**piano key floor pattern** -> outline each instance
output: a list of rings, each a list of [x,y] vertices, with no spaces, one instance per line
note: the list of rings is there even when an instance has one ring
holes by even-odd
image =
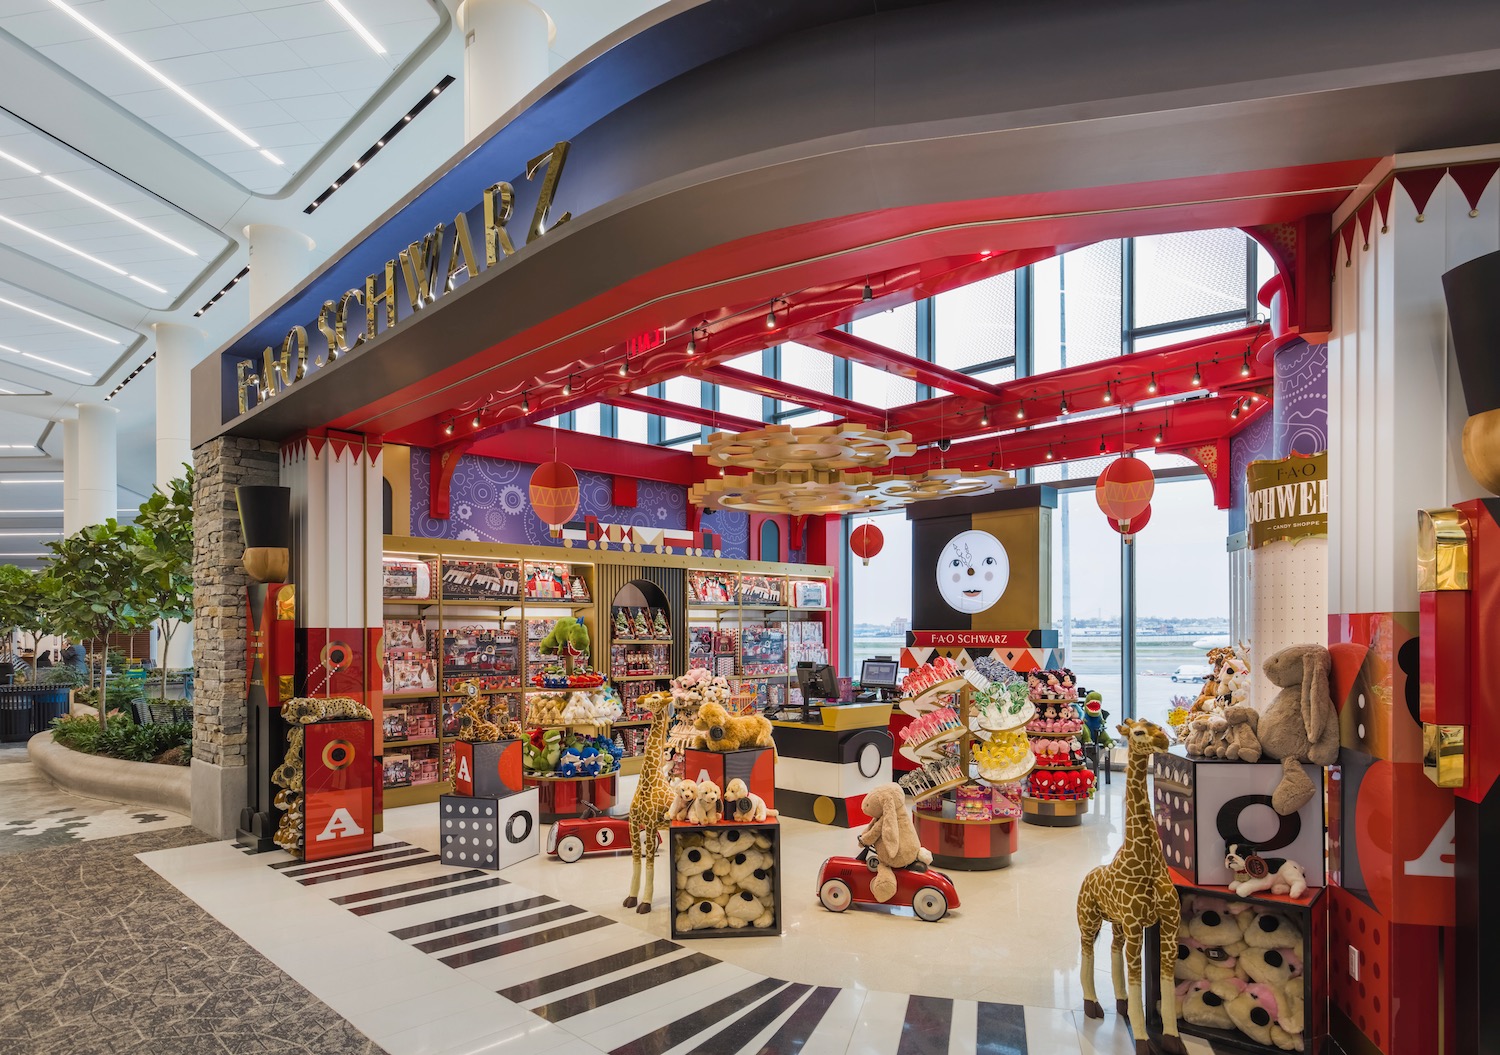
[[[380,839],[371,853],[310,865],[279,853],[249,857],[225,842],[141,854],[141,859],[393,1055],[1007,1055],[1134,1055],[1128,1028],[1116,1015],[1094,1022],[1073,1011],[808,984],[745,970],[712,955],[719,942],[676,943],[518,885],[495,873],[443,867],[431,851],[394,839]],[[1185,1037],[1193,1055],[1213,1052],[1209,1044]],[[921,988],[921,971],[942,969],[925,962],[913,972],[912,988]]]

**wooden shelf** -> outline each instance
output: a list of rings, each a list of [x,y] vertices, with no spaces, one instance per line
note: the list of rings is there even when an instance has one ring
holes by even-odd
[[[431,738],[393,740],[388,738],[384,740],[385,747],[397,746],[404,747],[417,746],[436,745],[440,743],[440,738],[435,737]]]
[[[627,675],[611,676],[609,680],[617,682],[636,682],[670,680],[674,675],[668,674],[653,674],[651,675]]]
[[[524,687],[518,686],[489,689],[478,689],[473,695],[486,695],[505,692],[522,692]],[[466,691],[458,690],[448,690],[439,694],[446,698],[468,698],[471,694]]]
[[[421,599],[407,598],[393,598],[388,597],[381,599],[384,606],[406,606],[429,607],[438,605],[441,602],[436,598]]]
[[[528,598],[518,603],[528,608],[548,608],[577,610],[594,609],[595,603],[591,601],[549,600]]]
[[[622,638],[613,638],[611,643],[617,645],[672,645],[672,639],[644,639]]]
[[[616,727],[623,726],[632,727],[649,725],[653,719],[647,718],[637,718],[633,719],[623,719],[612,722],[611,724]]]
[[[417,692],[391,693],[382,693],[382,700],[404,700],[434,698],[443,695],[438,689]]]
[[[383,808],[395,808],[437,801],[440,795],[451,792],[450,782],[440,780],[432,783],[387,788],[383,790]]]
[[[510,608],[519,607],[522,602],[518,599],[509,598],[481,599],[442,599],[441,604],[445,607],[455,607]]]

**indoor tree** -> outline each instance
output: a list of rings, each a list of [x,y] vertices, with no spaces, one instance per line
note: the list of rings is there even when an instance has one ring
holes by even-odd
[[[7,564],[0,566],[0,627],[5,630],[5,652],[11,653],[10,634],[16,631],[30,639],[33,657],[33,673],[41,639],[52,633],[55,625],[53,608],[58,588],[57,582],[48,575]]]
[[[167,659],[173,634],[184,624],[191,621],[193,613],[193,527],[192,510],[193,470],[184,464],[185,475],[171,481],[165,491],[159,488],[141,505],[135,522],[136,556],[139,563],[145,607],[151,611],[160,640],[161,698],[167,697]]]
[[[44,543],[53,555],[45,559],[49,576],[59,584],[54,608],[59,629],[77,641],[93,641],[104,647],[111,633],[131,631],[154,617],[141,568],[139,532],[110,518],[101,524],[89,526],[68,537]],[[97,688],[98,714],[101,729],[107,728],[106,664],[100,663]]]

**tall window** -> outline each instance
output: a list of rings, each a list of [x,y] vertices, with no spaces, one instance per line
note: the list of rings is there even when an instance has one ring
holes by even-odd
[[[1099,511],[1092,488],[1061,491],[1058,508],[1053,512],[1052,565],[1052,608],[1066,665],[1074,671],[1080,686],[1100,692],[1113,718],[1124,717],[1120,707],[1124,660],[1121,644],[1122,607],[1120,538]]]
[[[841,672],[857,678],[862,660],[879,654],[897,658],[905,644],[905,632],[911,628],[912,593],[911,586],[911,524],[902,512],[866,517],[849,517],[848,529],[867,522],[878,528],[884,536],[884,546],[866,567],[859,558],[850,555],[846,597],[846,621],[849,658]]]

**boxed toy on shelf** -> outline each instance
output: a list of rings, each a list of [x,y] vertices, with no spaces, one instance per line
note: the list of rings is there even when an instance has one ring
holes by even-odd
[[[410,782],[412,786],[417,786],[436,783],[440,778],[438,745],[413,746],[410,750]]]
[[[512,601],[520,599],[520,568],[516,562],[455,559],[448,559],[443,562],[442,579],[443,598],[447,600],[481,600]]]
[[[737,578],[734,573],[725,571],[691,570],[687,576],[689,602],[713,605],[733,605],[737,603]]]
[[[525,565],[525,597],[529,600],[585,603],[591,600],[590,590],[582,568],[570,564],[528,560]]]
[[[388,753],[383,756],[383,785],[387,788],[410,786],[412,782],[411,773],[411,756],[407,753]]]
[[[754,575],[747,574],[740,577],[739,604],[748,607],[780,607],[785,605],[785,596],[786,580],[778,576]]]
[[[798,608],[820,608],[828,606],[827,583],[819,581],[795,580],[790,583],[792,602],[792,606]]]
[[[742,670],[745,675],[770,675],[787,674],[787,631],[785,623],[747,623],[741,628]]]
[[[437,580],[437,560],[430,558],[399,556],[387,554],[382,559],[382,597],[391,601],[409,601],[428,600],[435,598],[434,585]]]
[[[490,676],[514,676],[519,683],[519,644],[515,630],[509,624],[498,627],[473,625],[443,630],[443,664],[445,676],[475,674]]]
[[[385,707],[382,712],[381,718],[382,724],[382,737],[386,742],[403,741],[408,738],[407,711],[403,708]]]
[[[793,668],[800,662],[824,663],[828,662],[828,654],[824,639],[824,629],[821,621],[813,620],[799,620],[788,623],[789,663]]]
[[[412,740],[434,739],[438,737],[436,708],[437,700],[413,701],[407,705],[407,728],[408,738]]]

